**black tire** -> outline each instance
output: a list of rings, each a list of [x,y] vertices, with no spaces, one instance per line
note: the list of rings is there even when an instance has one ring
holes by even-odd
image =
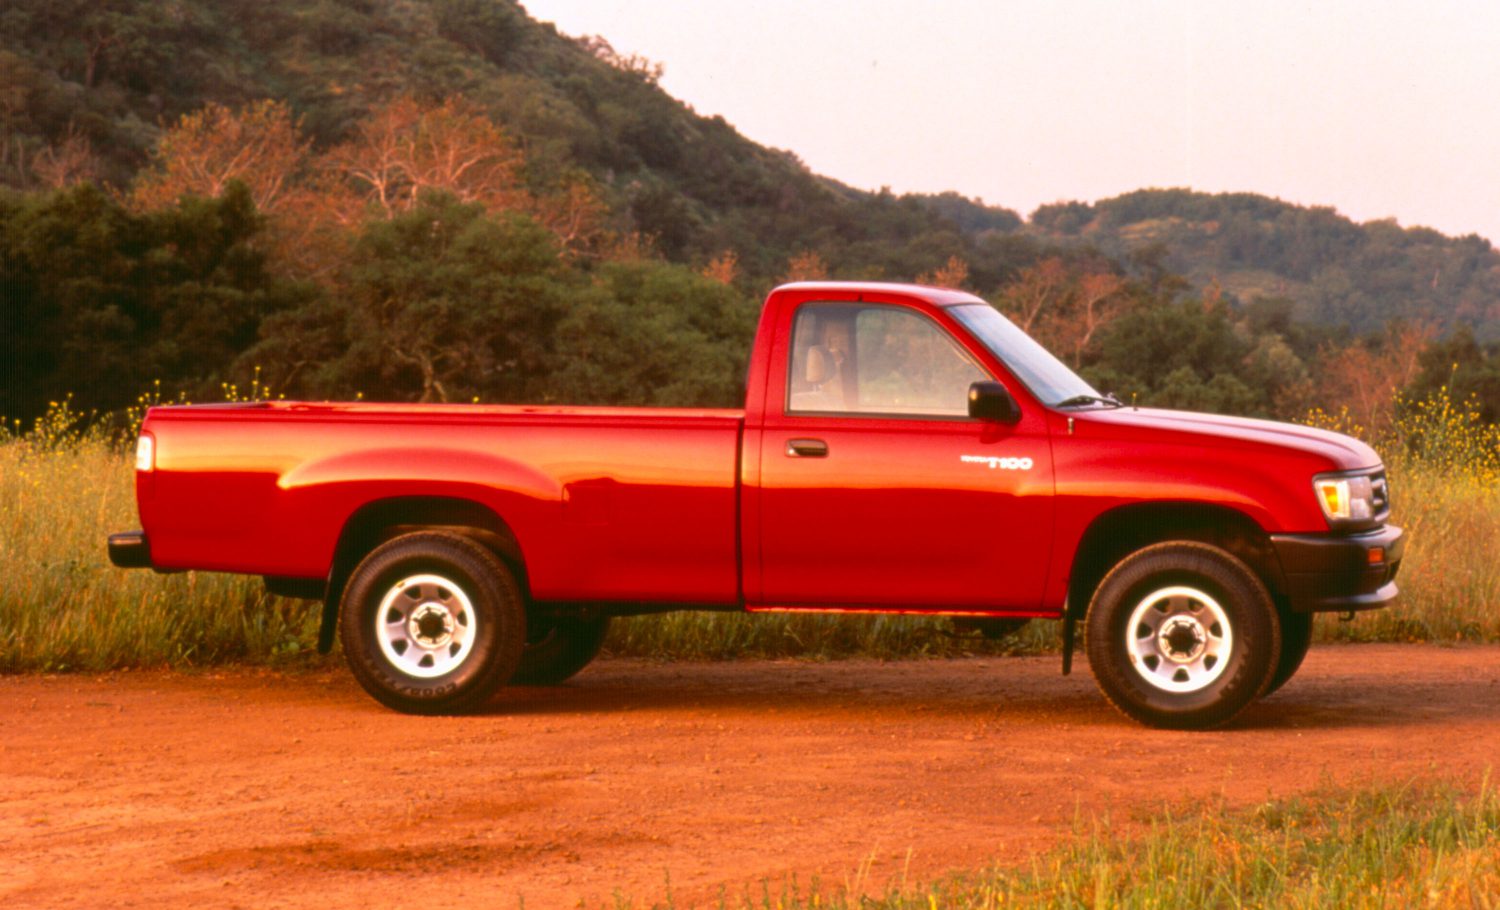
[[[491,551],[471,539],[445,532],[425,531],[402,535],[377,547],[360,562],[349,579],[341,603],[341,638],[349,666],[360,685],[381,703],[403,712],[417,714],[460,714],[483,706],[516,671],[525,641],[526,618],[521,595],[510,571]]]
[[[1225,724],[1264,692],[1280,657],[1281,643],[1277,612],[1263,583],[1243,562],[1220,548],[1198,542],[1178,541],[1150,545],[1124,558],[1100,581],[1087,615],[1086,642],[1090,665],[1103,694],[1123,713],[1149,726],[1173,729],[1207,729]]]
[[[1303,662],[1311,644],[1314,618],[1313,614],[1284,611],[1280,615],[1282,642],[1280,657],[1264,695],[1268,696],[1282,687],[1293,677]]]
[[[595,659],[602,648],[610,623],[609,616],[590,619],[572,618],[545,618],[533,617],[528,638],[517,671],[510,681],[514,685],[556,685],[574,676]]]

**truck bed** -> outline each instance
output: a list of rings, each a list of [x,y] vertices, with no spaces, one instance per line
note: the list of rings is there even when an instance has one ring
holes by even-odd
[[[309,579],[327,577],[340,536],[368,509],[420,508],[448,501],[476,503],[490,510],[520,548],[533,597],[560,601],[631,600],[731,605],[738,601],[737,459],[744,414],[737,410],[274,402],[246,405],[155,407],[142,430],[154,437],[156,471],[138,475],[141,518],[150,535],[151,562],[160,569],[195,568]]]

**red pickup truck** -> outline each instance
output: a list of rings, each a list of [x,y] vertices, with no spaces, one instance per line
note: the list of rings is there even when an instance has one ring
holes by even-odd
[[[1288,680],[1306,655],[1314,611],[1363,611],[1392,601],[1403,533],[1386,522],[1391,498],[1381,460],[1369,446],[1343,435],[1282,423],[1123,406],[1100,394],[988,304],[964,292],[908,285],[828,282],[788,284],[771,292],[760,318],[743,410],[287,402],[151,408],[142,427],[135,466],[141,530],[110,536],[109,553],[116,566],[262,574],[272,592],[323,601],[322,648],[330,648],[337,627],[354,676],[378,701],[405,712],[446,713],[475,709],[505,684],[554,684],[581,670],[598,652],[610,617],[671,610],[802,611],[947,614],[994,628],[1028,618],[1062,619],[1066,673],[1076,620],[1084,620],[1087,657],[1104,695],[1123,712],[1147,724],[1188,729],[1218,725]]]

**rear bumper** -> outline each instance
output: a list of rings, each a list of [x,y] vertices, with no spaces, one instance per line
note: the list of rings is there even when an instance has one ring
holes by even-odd
[[[1271,541],[1283,569],[1285,591],[1294,612],[1348,612],[1380,608],[1391,602],[1399,594],[1394,579],[1399,568],[1404,548],[1404,532],[1398,527],[1386,525],[1373,531],[1351,535],[1271,535]]]
[[[108,550],[110,561],[116,566],[122,568],[152,568],[148,539],[143,531],[132,531],[108,535]]]

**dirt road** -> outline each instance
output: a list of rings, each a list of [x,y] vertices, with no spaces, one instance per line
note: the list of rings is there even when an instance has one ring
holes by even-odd
[[[1077,810],[1143,820],[1166,800],[1181,808],[1221,797],[1233,805],[1333,785],[1437,774],[1472,783],[1500,761],[1500,647],[1334,646],[1315,648],[1299,677],[1228,730],[1195,735],[1144,730],[1116,714],[1095,691],[1087,670],[1061,679],[1053,657],[903,662],[668,664],[606,659],[565,687],[509,692],[483,717],[420,719],[384,711],[340,672],[280,674],[253,670],[191,674],[151,673],[0,679],[0,905],[7,907],[512,907],[545,908],[608,904],[617,889],[641,905],[663,898],[668,875],[679,905],[790,875],[853,883],[863,862],[875,886],[908,869],[913,878],[1027,855],[1067,833]]]

